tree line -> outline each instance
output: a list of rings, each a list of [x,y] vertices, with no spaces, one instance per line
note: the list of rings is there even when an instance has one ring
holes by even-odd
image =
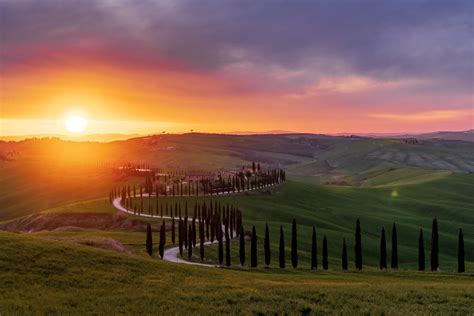
[[[215,195],[227,193],[236,193],[251,190],[259,189],[286,181],[286,174],[284,170],[278,168],[265,171],[260,168],[260,163],[256,168],[253,162],[253,173],[250,168],[247,172],[243,170],[234,174],[229,173],[228,175],[222,174],[200,176],[194,177],[190,175],[177,173],[172,174],[158,175],[153,171],[141,172],[145,174],[145,182],[137,187],[133,186],[113,187],[108,194],[111,201],[115,198],[120,196],[124,200],[127,198],[148,196],[149,197],[175,197],[188,196]]]
[[[188,258],[192,258],[193,251],[199,244],[199,254],[202,261],[204,260],[205,250],[204,244],[207,240],[212,243],[217,242],[219,249],[219,261],[222,266],[224,258],[224,239],[225,237],[226,260],[226,265],[230,267],[230,240],[239,236],[242,229],[242,212],[237,208],[229,204],[223,206],[215,201],[207,204],[204,200],[202,203],[195,203],[193,217],[188,217],[187,207],[183,218],[179,211],[176,218],[173,213],[171,220],[171,242],[174,246],[178,242],[179,252],[182,257],[186,250]],[[164,219],[160,227],[159,246],[158,253],[163,260],[166,239],[166,227]],[[146,238],[146,249],[149,255],[153,255],[153,240],[151,227],[148,223]]]
[[[239,262],[244,267],[246,260],[246,251],[245,234],[240,212],[238,225],[229,224],[229,219],[234,215],[228,213],[223,216],[224,229],[219,229],[221,223],[219,219],[214,220],[216,238],[218,242],[218,256],[219,264],[223,266],[224,256],[224,245],[222,233],[225,237],[225,266],[231,266],[230,248],[233,228],[235,229],[239,238]],[[317,270],[320,256],[323,270],[329,270],[328,251],[328,239],[324,234],[322,242],[322,255],[318,254],[316,229],[313,225],[311,237],[311,270]],[[429,256],[430,270],[434,272],[439,270],[439,244],[438,223],[436,217],[432,223],[430,250]],[[359,271],[363,269],[362,246],[362,233],[359,219],[357,219],[355,228],[354,259],[355,269]],[[393,222],[391,233],[391,257],[390,267],[393,271],[399,268],[398,243],[396,224]],[[293,219],[291,231],[291,242],[290,261],[293,268],[298,268],[298,248],[296,219]],[[380,234],[379,268],[383,271],[388,269],[387,256],[387,240],[384,226]],[[250,267],[254,268],[258,267],[257,246],[257,233],[254,225],[251,232],[250,251]],[[283,225],[280,225],[278,261],[279,268],[286,268],[285,239]],[[420,229],[418,241],[418,271],[426,271],[423,230]],[[460,228],[458,238],[458,273],[465,272],[464,241],[462,229]],[[265,227],[264,242],[264,263],[266,267],[270,266],[272,258],[268,222]],[[349,267],[348,258],[348,252],[345,238],[342,239],[341,266],[343,271],[347,271]],[[204,242],[205,238],[199,223],[200,243],[200,258],[204,260]],[[190,240],[195,247],[196,234],[192,224],[189,228],[193,235]],[[192,249],[188,249],[188,258],[192,257]],[[183,254],[182,248],[180,244],[180,254]],[[147,250],[148,246],[148,232],[147,234]]]

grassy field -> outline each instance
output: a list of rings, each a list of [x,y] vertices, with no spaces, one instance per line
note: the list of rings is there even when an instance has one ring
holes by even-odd
[[[224,203],[231,203],[242,207],[245,229],[251,230],[252,225],[256,225],[260,251],[262,250],[265,222],[269,223],[273,255],[277,258],[280,225],[283,225],[286,236],[287,256],[289,256],[291,224],[294,217],[298,225],[298,242],[301,267],[309,268],[311,231],[313,225],[317,227],[318,247],[321,254],[323,234],[328,237],[330,266],[340,270],[340,257],[342,246],[342,238],[346,238],[350,262],[353,262],[354,233],[356,218],[361,220],[364,264],[378,267],[380,231],[385,226],[390,260],[390,248],[391,232],[393,221],[397,226],[400,269],[417,269],[418,260],[418,234],[421,227],[424,231],[426,258],[429,258],[431,226],[433,217],[438,219],[440,238],[440,269],[446,271],[454,271],[457,266],[457,237],[459,228],[463,228],[466,252],[467,268],[474,268],[472,250],[474,246],[474,213],[470,210],[474,204],[474,198],[471,193],[474,189],[474,176],[470,174],[452,174],[430,182],[422,182],[417,184],[371,188],[367,187],[352,187],[322,186],[290,180],[286,183],[271,190],[249,194],[215,198]],[[216,251],[211,249],[206,252],[209,258],[216,260]],[[189,201],[190,206],[196,200],[194,198]],[[168,199],[169,203],[174,203],[174,199]],[[150,203],[156,204],[153,198]]]
[[[69,155],[81,156],[91,146],[99,152],[90,154],[99,158],[111,153],[123,160],[133,148],[131,156],[147,163],[157,162],[172,168],[193,160],[190,166],[201,166],[205,170],[233,169],[254,160],[270,165],[278,164],[288,167],[288,182],[273,188],[211,199],[236,205],[242,209],[245,229],[249,232],[254,224],[257,228],[259,268],[249,269],[250,246],[247,242],[247,262],[243,268],[238,262],[238,241],[232,243],[232,269],[213,269],[172,264],[160,261],[156,252],[160,219],[150,221],[154,231],[155,253],[151,259],[145,252],[145,228],[148,220],[117,212],[106,198],[110,187],[143,180],[118,178],[99,168],[70,169],[66,166],[45,164],[36,158],[46,159],[42,151],[16,161],[1,162],[0,226],[20,228],[24,233],[0,232],[0,314],[113,314],[117,313],[272,314],[467,314],[473,309],[474,233],[474,174],[455,171],[469,171],[473,166],[469,153],[473,145],[463,142],[425,141],[416,145],[408,145],[399,140],[378,140],[304,136],[274,136],[170,135],[163,137],[143,138],[103,145],[91,144],[60,144],[66,148],[56,160]],[[431,225],[434,216],[438,219],[440,235],[440,273],[417,272],[418,240],[419,228],[424,230],[426,264],[429,257]],[[400,270],[378,272],[380,230],[385,227],[387,235],[388,261],[390,265],[391,229],[393,222],[397,223]],[[311,230],[316,225],[320,269],[323,235],[328,237],[330,271],[309,270]],[[354,230],[357,217],[362,222],[363,272],[354,272]],[[457,238],[459,227],[464,231],[467,274],[456,274]],[[290,268],[291,221],[297,221],[299,264],[297,269]],[[263,266],[263,238],[266,221],[269,225],[272,254],[270,269]],[[287,269],[278,269],[278,245],[280,224],[285,230]],[[340,258],[343,237],[347,243],[349,258],[349,272],[342,272]],[[213,246],[205,249],[206,262],[217,263],[217,248]],[[191,210],[195,201],[212,198],[165,198],[170,203],[188,201]],[[167,220],[167,247],[171,247],[170,224]],[[149,202],[155,205],[155,199],[145,198],[145,210]],[[199,261],[197,248],[191,260]]]
[[[393,272],[381,273],[375,271],[362,273],[322,272],[309,273],[296,270],[262,269],[250,270],[206,269],[198,267],[182,266],[151,259],[55,241],[47,241],[22,234],[0,232],[0,310],[4,315],[17,314],[153,314],[225,314],[330,314],[334,313],[351,314],[470,314],[474,306],[474,288],[473,275],[463,275],[440,273]]]

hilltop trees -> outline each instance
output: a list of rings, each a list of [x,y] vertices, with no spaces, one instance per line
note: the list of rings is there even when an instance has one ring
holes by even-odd
[[[285,268],[286,264],[285,263],[285,249],[284,238],[284,234],[282,224],[280,227],[280,233],[279,252],[279,264],[280,268]]]
[[[146,248],[147,252],[151,257],[153,253],[153,249],[152,234],[151,227],[149,223],[147,225],[146,242]]]
[[[253,226],[252,230],[251,249],[251,267],[257,267],[257,238],[255,226]]]
[[[418,270],[420,271],[424,271],[425,269],[425,252],[424,247],[423,232],[421,228],[420,229],[418,244]]]
[[[357,270],[361,270],[362,268],[362,250],[361,235],[360,222],[358,218],[356,223],[355,242],[355,266]]]
[[[437,271],[439,266],[438,258],[439,240],[438,229],[437,218],[433,219],[432,227],[431,244],[430,261],[431,271]]]
[[[245,243],[244,228],[242,225],[240,228],[240,247],[239,252],[240,262],[243,267],[245,263]]]
[[[268,267],[270,264],[271,258],[270,241],[268,223],[266,223],[265,236],[264,243],[264,247],[265,265]]]
[[[391,268],[394,269],[398,269],[398,253],[397,236],[396,227],[395,223],[393,223],[392,234],[392,245],[391,254],[392,252],[391,259]]]
[[[348,270],[348,266],[347,249],[345,239],[346,238],[343,238],[343,242],[342,259],[342,269],[343,271],[347,271]]]
[[[327,239],[325,235],[324,234],[323,241],[323,251],[322,249],[323,257],[322,262],[323,268],[324,270],[328,270],[328,250]]]
[[[458,243],[458,272],[461,273],[465,272],[464,251],[464,242],[462,229],[459,230]]]
[[[379,263],[380,270],[386,270],[387,266],[387,259],[386,242],[385,231],[383,227],[382,229],[380,247],[380,265]]]
[[[297,243],[297,232],[296,221],[297,220],[293,219],[292,230],[291,249],[291,260],[293,268],[295,268],[298,266],[298,262]]]
[[[317,269],[317,243],[315,227],[313,225],[312,235],[311,254],[311,269]]]

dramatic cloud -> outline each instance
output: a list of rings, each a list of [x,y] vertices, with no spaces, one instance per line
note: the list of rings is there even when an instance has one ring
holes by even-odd
[[[127,70],[131,77],[140,72],[140,78],[154,78],[173,93],[203,98],[210,97],[208,104],[226,104],[218,98],[234,97],[261,107],[272,105],[276,108],[287,106],[305,113],[332,104],[345,109],[351,106],[359,111],[366,110],[365,116],[370,118],[376,107],[390,115],[392,107],[424,111],[447,111],[472,107],[472,93],[474,78],[474,15],[474,2],[468,1],[249,1],[135,1],[118,0],[98,1],[87,0],[77,1],[44,0],[40,1],[14,0],[0,0],[0,75],[6,79],[49,68],[81,69],[85,59],[90,65],[94,61],[99,70],[105,68]],[[4,89],[3,94],[10,98],[13,93]],[[156,78],[167,76],[166,83]],[[264,102],[271,95],[272,102]],[[206,84],[199,84],[204,77]]]

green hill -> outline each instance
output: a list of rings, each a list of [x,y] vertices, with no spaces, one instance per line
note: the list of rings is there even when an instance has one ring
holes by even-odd
[[[327,314],[336,312],[346,314],[467,314],[472,311],[474,286],[471,275],[457,275],[440,273],[388,272],[341,273],[329,272],[306,273],[289,270],[281,273],[278,269],[251,271],[212,269],[177,265],[156,260],[53,241],[48,241],[24,235],[0,232],[0,268],[2,272],[0,276],[0,310],[5,314],[232,314],[310,314]]]

